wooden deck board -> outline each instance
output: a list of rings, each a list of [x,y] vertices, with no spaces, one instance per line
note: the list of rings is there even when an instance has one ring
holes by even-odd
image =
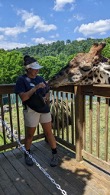
[[[102,186],[103,180],[100,182],[98,181],[96,176],[98,175],[96,173],[95,177],[92,173],[92,171],[80,163],[79,163],[74,159],[74,155],[68,150],[61,149],[61,147],[59,147],[59,155],[61,159],[60,162],[60,167],[57,167],[57,173],[62,175],[63,178],[65,178],[65,180],[69,181],[69,182],[74,188],[74,195],[76,190],[77,191],[76,194],[88,194],[88,195],[92,193],[95,195],[100,195],[108,193],[105,186],[103,184]],[[39,148],[41,151],[42,152],[47,153],[46,157],[51,156],[48,151],[49,151],[46,146],[45,142],[42,143],[40,142],[36,145],[38,148],[38,144],[39,144]],[[106,182],[106,183],[108,187],[108,182]],[[103,178],[104,177],[100,178],[103,179]]]
[[[4,193],[1,187],[0,188],[0,195],[4,195]]]
[[[69,150],[65,148],[58,144],[59,166],[52,168],[49,164],[51,157],[51,151],[49,145],[44,141],[39,142],[33,143],[32,148],[33,156],[36,160],[56,182],[60,185],[62,189],[66,191],[68,195],[110,195],[110,176],[105,177],[100,173],[85,166],[83,162],[77,162],[75,159],[75,155]],[[30,195],[62,195],[61,191],[57,189],[55,185],[49,180],[35,164],[31,167],[25,165],[23,152],[20,151],[20,149],[13,149],[15,150],[8,151],[0,154],[0,195],[4,194],[9,195],[7,194],[14,195],[25,195],[23,194]]]
[[[41,184],[41,185],[45,187],[44,191],[41,193],[46,195],[45,189],[48,189],[48,193],[47,194],[51,194],[56,195],[58,194],[56,187],[53,185],[52,187],[51,185],[51,183],[49,179],[45,176],[39,168],[35,165],[31,167],[30,167],[26,165],[25,164],[24,159],[23,157],[19,159],[21,163],[25,166],[26,166],[27,169],[30,173],[31,171],[31,173]],[[42,165],[42,163],[39,158],[38,160],[34,154],[33,153],[33,157],[37,160],[38,164],[39,162],[41,166]],[[15,153],[15,150],[14,152],[16,156],[16,158],[19,154],[19,152],[17,149]],[[45,168],[45,166],[43,166],[41,167]],[[51,188],[50,189],[50,185],[51,187]]]
[[[59,174],[58,169],[58,167],[57,167],[51,168],[49,164],[50,162],[51,156],[52,155],[48,156],[49,149],[46,153],[46,149],[44,153],[43,153],[43,149],[41,152],[38,148],[34,147],[33,150],[35,156],[37,160],[38,160],[42,167],[44,167],[51,176],[55,181],[56,183],[60,184],[61,188],[66,191],[67,191],[69,195],[73,195],[73,190],[74,192],[74,194],[78,194],[78,191],[66,180],[64,179],[66,178],[62,177],[62,174]],[[51,188],[53,188],[53,186],[50,182]],[[45,157],[42,158],[42,152],[43,154]],[[39,146],[41,147],[40,144]],[[62,193],[57,193],[60,194]],[[40,156],[40,160],[39,158]],[[57,168],[57,170],[55,169]]]
[[[8,195],[10,191],[12,194],[12,195],[16,194],[19,195],[20,194],[17,190],[13,183],[12,182],[12,181],[9,177],[7,173],[5,161],[6,161],[4,155],[2,154],[0,154],[0,185],[5,195],[6,193]],[[6,169],[3,168],[3,166],[4,164]],[[14,170],[12,169],[11,169],[12,171]]]
[[[24,156],[21,152],[22,155],[20,155],[21,159],[20,157],[18,162],[18,159],[16,157],[16,153],[19,153],[19,150],[17,149],[12,152],[14,153],[10,152],[11,154],[12,155],[8,155],[8,160],[11,162],[15,169],[17,169],[18,172],[21,177],[25,179],[24,180],[27,184],[31,190],[33,192],[28,192],[26,186],[25,189],[29,195],[32,194],[36,194],[36,190],[38,194],[41,195],[42,195],[45,190],[45,194],[47,195],[49,194],[48,190],[44,188],[42,184],[40,183],[38,179],[37,180],[31,172],[31,169],[34,167],[29,167],[29,169],[27,169],[27,167],[24,162]],[[19,160],[23,159],[23,163],[21,163],[21,161]],[[15,160],[12,161],[11,158]],[[16,163],[15,161],[16,158]]]
[[[108,175],[104,174],[102,171],[98,171],[98,169],[95,169],[92,165],[90,170],[90,165],[86,163],[83,161],[79,163],[74,159],[71,159],[71,163],[66,160],[63,166],[64,168],[69,167],[69,169],[70,170],[73,172],[74,172],[76,178],[80,179],[80,182],[84,182],[85,185],[84,194],[88,194],[88,195],[92,193],[91,191],[94,191],[93,195],[94,194],[104,194],[102,195],[106,194],[110,194],[110,174]],[[66,155],[66,149],[65,151],[62,147],[59,147],[59,150],[61,150],[63,149],[63,151]],[[71,158],[71,152],[68,152],[68,157],[70,156]],[[69,166],[68,167],[68,162],[69,164]]]
[[[54,179],[55,177],[56,181],[56,182],[60,182],[60,185],[64,187],[62,188],[68,192],[68,194],[74,195],[73,194],[74,191],[74,194],[80,194],[83,188],[84,184],[82,182],[81,184],[78,182],[79,185],[78,188],[76,186],[77,180],[74,176],[74,174],[71,174],[70,171],[64,169],[63,170],[61,166],[62,162],[61,157],[63,160],[63,153],[61,156],[61,152],[59,152],[60,162],[58,167],[54,167],[53,169],[50,168],[49,163],[49,162],[51,158],[51,152],[49,146],[47,149],[45,146],[45,142],[43,147],[42,144],[38,143],[37,145],[36,143],[36,148],[33,148],[33,152],[37,155],[35,156],[38,157],[40,156],[42,159],[42,155],[40,154],[44,153],[42,154],[46,157],[41,160],[43,160],[43,164],[45,163],[48,168],[49,173],[51,173]]]

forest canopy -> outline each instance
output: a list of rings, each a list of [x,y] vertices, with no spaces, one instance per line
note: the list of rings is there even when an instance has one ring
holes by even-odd
[[[51,44],[41,44],[34,46],[22,48],[18,49],[18,48],[12,50],[6,51],[4,49],[0,49],[0,84],[6,84],[15,83],[18,76],[24,73],[23,60],[24,55],[28,54],[28,55],[32,56],[37,60],[39,64],[43,66],[43,67],[40,71],[40,75],[44,77],[46,81],[47,80],[48,80],[67,64],[77,53],[84,53],[88,52],[93,43],[98,42],[106,42],[106,47],[103,49],[102,54],[105,57],[110,58],[110,37],[103,40],[104,39],[94,39],[88,38],[87,40],[77,41],[73,41],[67,40],[66,42],[62,41],[58,41]]]

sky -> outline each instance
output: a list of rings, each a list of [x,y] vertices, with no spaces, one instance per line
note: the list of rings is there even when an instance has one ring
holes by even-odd
[[[18,47],[19,48],[34,46],[40,44],[50,44],[59,40],[61,41],[65,41],[69,39],[71,41],[78,40],[78,41],[82,40],[86,40],[88,38],[94,38],[92,39],[100,38],[102,39],[110,36],[110,0],[0,0],[0,48],[7,50],[13,49]]]

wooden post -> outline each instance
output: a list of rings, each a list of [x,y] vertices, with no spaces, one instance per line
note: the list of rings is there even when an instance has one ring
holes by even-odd
[[[82,156],[83,142],[83,135],[84,119],[84,97],[81,92],[82,86],[76,86],[74,87],[75,101],[75,127],[76,143],[76,159],[77,161],[81,161],[82,160]]]

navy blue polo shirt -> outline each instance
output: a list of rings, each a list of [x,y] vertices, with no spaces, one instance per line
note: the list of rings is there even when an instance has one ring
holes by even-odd
[[[44,79],[40,76],[36,76],[35,78],[31,78],[27,77],[27,75],[25,74],[23,75],[18,77],[17,82],[16,80],[15,91],[16,94],[20,94],[20,93],[29,91],[31,89],[36,85],[42,82],[45,83],[46,87],[42,88],[39,88],[37,91],[36,89],[36,93],[41,93],[39,94],[43,97],[45,97],[46,93],[50,92],[49,91],[49,88],[47,84]],[[46,104],[42,112],[43,112],[43,113],[47,111],[48,112],[50,111],[49,106]],[[23,104],[25,103],[24,101]]]

